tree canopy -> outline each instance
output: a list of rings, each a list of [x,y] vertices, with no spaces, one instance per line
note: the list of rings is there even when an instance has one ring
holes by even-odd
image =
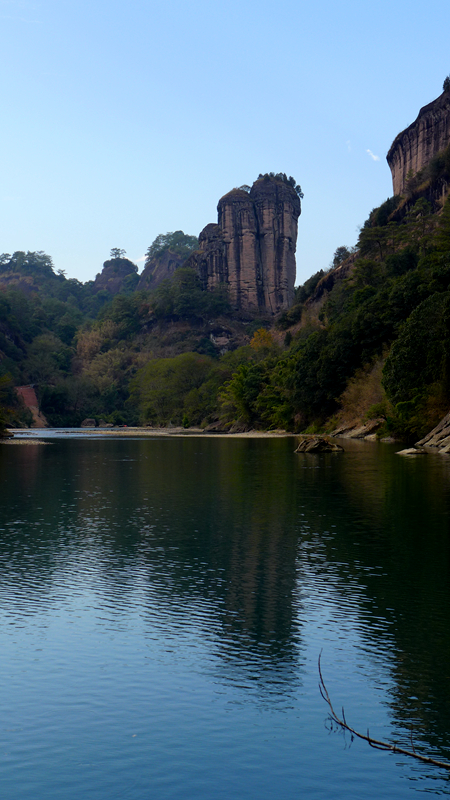
[[[187,258],[198,246],[198,237],[186,234],[181,230],[177,231],[158,235],[146,251],[146,260],[145,265],[147,266],[152,259],[162,254],[164,251],[169,250],[185,258]]]
[[[292,176],[287,177],[286,173],[278,173],[271,172],[263,174],[261,172],[258,176],[258,180],[261,179],[272,179],[280,181],[292,187],[295,191],[300,199],[304,198],[304,193],[302,192],[301,187]]]

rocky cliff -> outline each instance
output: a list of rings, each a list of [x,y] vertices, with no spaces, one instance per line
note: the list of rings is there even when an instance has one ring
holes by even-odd
[[[138,290],[150,290],[156,288],[163,280],[170,279],[174,273],[185,261],[185,256],[168,249],[149,260],[140,276],[138,286]]]
[[[243,189],[234,189],[221,198],[218,205],[218,224],[208,224],[199,235],[199,250],[188,259],[186,266],[195,267],[198,271],[204,288],[211,289],[220,283],[228,286],[232,305],[237,309],[274,314],[289,307],[293,302],[296,267],[295,256],[298,218],[301,212],[300,199],[292,185],[280,179],[265,176],[254,183],[249,192]]]
[[[116,294],[120,292],[135,290],[139,279],[137,273],[137,266],[126,258],[114,258],[104,262],[102,272],[97,275],[92,286],[92,292],[96,293],[102,290],[105,290],[112,294]]]
[[[394,195],[403,195],[407,187],[407,180],[428,165],[434,156],[449,146],[450,142],[450,91],[444,91],[438,98],[421,109],[416,120],[403,131],[397,135],[387,155],[387,159],[392,175]]]

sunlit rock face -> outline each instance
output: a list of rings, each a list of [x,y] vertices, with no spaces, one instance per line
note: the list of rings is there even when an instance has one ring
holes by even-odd
[[[414,175],[427,165],[436,154],[446,148],[450,143],[450,91],[445,91],[438,98],[421,109],[416,120],[396,137],[387,155],[387,159],[392,175],[394,195],[401,195],[405,193],[408,176]]]
[[[277,179],[263,178],[256,181],[249,192],[242,189],[234,189],[221,198],[218,205],[218,224],[208,224],[199,236],[199,250],[189,260],[189,265],[197,268],[204,288],[210,289],[223,282],[228,286],[231,304],[237,309],[274,314],[289,307],[293,303],[296,268],[295,255],[297,236],[297,223],[301,210],[299,197],[291,186]]]
[[[300,200],[293,188],[282,182],[260,179],[253,184],[250,195],[254,202],[256,212],[261,265],[262,285],[265,309],[274,314],[291,306],[294,298],[294,287],[296,272],[295,256],[297,237],[298,218],[301,211]]]
[[[245,309],[256,309],[264,307],[262,285],[261,261],[260,257],[258,220],[253,200],[246,191],[235,189],[220,199],[218,206],[218,223],[224,238],[230,296],[232,304],[238,308]]]

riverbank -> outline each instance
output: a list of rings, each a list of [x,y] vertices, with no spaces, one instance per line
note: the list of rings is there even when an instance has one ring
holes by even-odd
[[[4,440],[5,442],[32,440],[47,438],[71,437],[84,438],[94,437],[98,438],[119,437],[153,438],[158,437],[185,437],[218,438],[268,438],[293,437],[297,435],[280,429],[268,431],[251,430],[243,432],[227,433],[209,432],[199,428],[186,428],[181,427],[163,428],[136,427],[116,428],[112,429],[95,427],[97,428],[10,429],[10,432],[14,435],[14,439]]]

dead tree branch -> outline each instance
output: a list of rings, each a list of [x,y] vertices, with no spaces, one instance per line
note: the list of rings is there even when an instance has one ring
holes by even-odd
[[[367,736],[357,731],[347,723],[345,716],[344,708],[341,709],[342,717],[338,716],[333,706],[327,689],[324,680],[321,668],[321,652],[318,659],[319,683],[319,688],[321,695],[329,707],[329,719],[337,725],[344,731],[348,731],[352,735],[367,742],[373,748],[409,756],[428,764],[435,765],[450,772],[450,763],[434,759],[430,757],[420,755],[415,751],[412,739],[412,729],[411,732],[411,742],[412,750],[408,750],[398,746],[396,743],[391,744],[384,741],[375,739],[371,737],[367,729]]]

